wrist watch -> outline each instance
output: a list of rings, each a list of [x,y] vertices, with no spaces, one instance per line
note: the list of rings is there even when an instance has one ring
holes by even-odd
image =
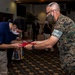
[[[32,50],[35,50],[35,46],[33,44],[32,46]]]

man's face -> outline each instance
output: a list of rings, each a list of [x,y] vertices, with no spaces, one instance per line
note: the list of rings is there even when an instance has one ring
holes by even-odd
[[[54,11],[51,7],[47,7],[46,10],[46,17],[50,24],[54,24],[55,23],[54,14],[55,9]]]
[[[16,35],[20,34],[22,31],[23,30],[18,29],[16,25],[13,25],[12,29],[12,33]]]

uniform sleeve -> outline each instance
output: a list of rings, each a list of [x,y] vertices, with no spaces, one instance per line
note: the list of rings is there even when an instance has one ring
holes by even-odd
[[[60,38],[62,35],[64,31],[64,26],[63,28],[64,24],[63,22],[58,22],[60,23],[56,24],[52,33],[52,35],[58,38]]]
[[[62,32],[58,30],[54,29],[52,33],[52,35],[58,37],[56,38],[60,38],[62,34]]]

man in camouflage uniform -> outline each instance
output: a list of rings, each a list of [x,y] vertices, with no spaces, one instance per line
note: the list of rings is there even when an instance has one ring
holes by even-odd
[[[40,41],[34,41],[37,43],[35,45],[31,45],[31,44],[25,46],[25,48],[30,49],[28,50],[35,49],[41,49],[50,48],[56,44],[58,41],[58,45],[60,53],[61,67],[64,71],[65,73],[65,75],[75,75],[75,24],[69,17],[65,16],[60,13],[60,9],[59,5],[55,2],[51,2],[51,3],[47,5],[46,9],[47,15],[47,19],[52,25],[56,25],[54,27],[54,29],[50,38],[46,40]]]
[[[75,70],[75,66],[74,68],[75,64],[75,38],[74,40],[75,36],[75,25],[73,21],[69,18],[65,16],[61,15],[60,16],[54,28],[54,29],[58,30],[62,32],[62,35],[59,41],[58,40],[58,45],[60,53],[61,66],[63,69],[64,70],[70,72],[74,70]],[[54,33],[53,35],[55,35]],[[56,25],[57,25],[57,26],[56,27]],[[67,75],[67,74],[66,73],[66,75]],[[74,73],[74,75],[75,75],[75,74]]]

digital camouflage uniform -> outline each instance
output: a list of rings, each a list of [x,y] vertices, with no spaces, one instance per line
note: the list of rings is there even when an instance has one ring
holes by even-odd
[[[62,36],[60,38],[58,42],[58,45],[60,53],[61,66],[64,71],[68,71],[69,73],[73,72],[72,73],[75,71],[75,24],[70,18],[65,16],[61,14],[59,18],[58,19],[58,20],[55,25],[54,29],[55,29],[62,32]],[[68,74],[67,73],[67,75],[68,75]],[[72,75],[73,74],[71,74],[71,75]],[[74,73],[74,75],[75,75],[75,74]]]

